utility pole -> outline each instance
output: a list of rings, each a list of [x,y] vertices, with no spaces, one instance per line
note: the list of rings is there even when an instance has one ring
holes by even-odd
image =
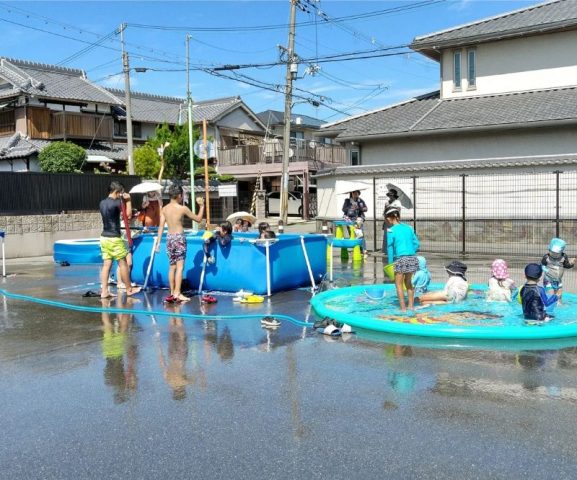
[[[132,127],[131,104],[130,77],[129,59],[128,54],[125,49],[124,38],[124,31],[127,25],[126,23],[122,23],[120,27],[121,42],[122,48],[122,59],[125,82],[125,101],[126,123],[127,146],[128,154],[127,163],[128,161],[128,172],[131,176],[135,174],[133,158],[133,132]]]
[[[289,0],[291,4],[290,13],[290,20],[288,42],[288,49],[286,50],[287,60],[286,75],[285,98],[284,124],[283,143],[283,155],[280,202],[280,218],[285,225],[287,223],[288,203],[289,165],[290,139],[291,116],[292,98],[292,87],[293,77],[296,77],[298,67],[294,53],[296,14],[296,7],[298,0]]]
[[[193,213],[196,213],[196,206],[194,186],[194,163],[193,140],[193,126],[192,103],[190,88],[189,44],[191,35],[187,33],[186,38],[186,63],[187,101],[187,112],[188,126],[189,148],[190,176],[191,201],[189,206]],[[197,224],[195,221],[194,224],[195,229],[197,228]]]

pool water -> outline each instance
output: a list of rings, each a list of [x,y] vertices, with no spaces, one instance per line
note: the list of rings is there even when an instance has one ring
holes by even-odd
[[[418,306],[414,311],[400,312],[394,284],[356,286],[323,292],[312,299],[313,308],[318,315],[330,317],[357,327],[386,332],[414,335],[467,338],[555,338],[577,335],[577,296],[569,293],[563,294],[563,303],[550,312],[555,316],[551,322],[541,325],[525,325],[521,306],[516,299],[512,303],[500,302],[489,302],[485,301],[486,285],[473,285],[465,301],[457,304]],[[443,284],[432,284],[429,290],[439,290],[443,288]]]

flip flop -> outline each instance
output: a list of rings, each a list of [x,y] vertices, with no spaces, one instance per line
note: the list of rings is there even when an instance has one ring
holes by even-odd
[[[214,296],[210,295],[203,295],[201,299],[202,303],[212,304],[217,303],[217,299]]]
[[[323,329],[318,331],[325,335],[328,335],[333,337],[340,336],[342,334],[341,330],[334,325],[330,324]]]
[[[89,298],[96,297],[100,297],[102,296],[98,293],[91,290],[89,290],[82,295],[82,297]],[[102,298],[106,298],[104,297],[102,297]]]
[[[174,303],[178,303],[178,299],[173,296],[174,295],[170,295],[166,297],[163,300],[164,303],[169,303],[173,304]]]

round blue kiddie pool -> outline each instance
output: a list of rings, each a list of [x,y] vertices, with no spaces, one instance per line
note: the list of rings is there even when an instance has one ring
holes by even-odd
[[[563,293],[563,304],[555,308],[553,321],[538,325],[527,325],[524,321],[521,305],[516,301],[510,303],[498,302],[489,302],[485,300],[486,286],[473,285],[465,301],[457,304],[436,305],[417,307],[413,312],[400,312],[394,284],[353,286],[323,292],[312,298],[311,303],[314,310],[319,317],[328,317],[342,323],[346,323],[356,328],[398,334],[428,337],[472,339],[523,340],[577,337],[577,294]],[[430,290],[443,289],[443,284],[430,285]]]

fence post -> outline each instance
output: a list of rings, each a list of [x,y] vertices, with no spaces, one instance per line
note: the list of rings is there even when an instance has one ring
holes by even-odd
[[[417,178],[418,177],[414,176],[412,177],[413,181],[413,227],[416,235],[417,231],[417,211],[416,207],[417,195],[416,182]]]
[[[556,233],[555,235],[558,239],[560,236],[560,175],[561,171],[555,171],[556,179],[556,196],[555,219]]]
[[[466,175],[461,175],[462,179],[462,250],[461,252],[464,256],[466,253],[466,189]]]
[[[376,215],[377,210],[376,201],[377,197],[376,190],[376,179],[377,178],[373,177],[373,252],[377,252],[377,213]]]

